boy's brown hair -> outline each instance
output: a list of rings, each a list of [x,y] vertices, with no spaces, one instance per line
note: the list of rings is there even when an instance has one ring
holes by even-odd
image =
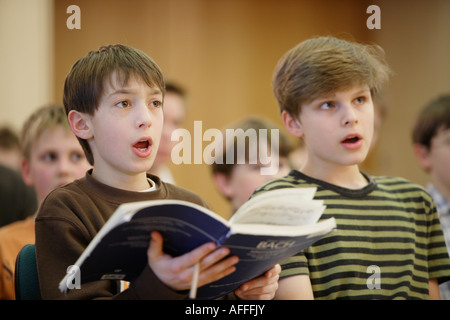
[[[213,173],[221,173],[227,176],[230,176],[235,166],[238,163],[237,158],[238,152],[237,150],[238,146],[237,139],[244,137],[245,143],[245,163],[249,163],[250,140],[246,135],[248,129],[254,129],[258,141],[259,141],[260,129],[264,129],[270,131],[267,135],[268,147],[270,147],[272,143],[278,143],[279,151],[279,157],[283,157],[287,158],[293,150],[293,144],[285,134],[280,129],[280,128],[270,121],[264,118],[253,116],[251,116],[236,122],[228,126],[223,130],[223,147],[220,154],[215,155],[215,161],[212,163],[211,168]],[[233,141],[225,141],[226,137],[225,130],[228,129],[235,129],[236,134]],[[271,130],[273,129],[279,130],[279,141],[272,141],[272,137]],[[227,163],[226,159],[228,153],[232,153],[234,156],[232,163]],[[237,130],[242,130],[242,132],[238,132]]]
[[[383,49],[376,45],[365,45],[332,37],[317,37],[302,42],[287,52],[279,61],[275,69],[273,80],[273,90],[281,111],[285,110],[290,114],[297,117],[300,111],[300,106],[322,96],[350,88],[354,85],[367,84],[372,92],[378,91],[389,76],[390,70],[385,60]]]
[[[18,135],[15,130],[8,126],[3,126],[5,127],[0,128],[0,149],[10,150],[19,149],[20,149],[20,143]]]
[[[63,103],[67,114],[73,110],[93,115],[98,108],[103,92],[106,81],[112,81],[111,76],[115,74],[118,81],[126,85],[130,77],[134,76],[142,80],[150,87],[157,87],[164,96],[165,90],[165,84],[162,72],[158,65],[147,55],[143,52],[134,48],[120,44],[103,46],[95,51],[90,51],[86,56],[79,59],[73,66],[66,78],[64,86]],[[78,138],[83,149],[90,164],[94,164],[92,152],[86,140]]]
[[[429,150],[431,146],[431,141],[438,132],[440,130],[445,130],[450,128],[450,95],[442,95],[428,103],[421,111],[418,117],[412,132],[413,143],[419,144],[424,146]]]

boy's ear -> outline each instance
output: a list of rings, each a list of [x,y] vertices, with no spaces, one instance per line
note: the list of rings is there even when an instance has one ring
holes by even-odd
[[[90,118],[88,114],[80,112],[75,110],[71,110],[68,115],[68,119],[70,126],[72,130],[76,136],[82,139],[88,140],[88,139],[92,138],[93,134],[91,128],[90,122]]]
[[[21,172],[22,178],[26,185],[32,186],[35,183],[31,174],[31,170],[29,162],[24,158],[23,157],[21,164]]]
[[[429,171],[431,168],[431,164],[429,160],[429,151],[427,147],[423,145],[415,143],[413,146],[414,153],[418,161],[421,166],[425,171]]]
[[[304,135],[302,126],[300,122],[297,118],[292,116],[291,114],[284,110],[283,109],[281,116],[285,127],[288,132],[294,136],[300,138]]]
[[[213,176],[214,181],[216,186],[219,191],[225,198],[229,200],[232,198],[233,194],[232,189],[230,185],[229,178],[228,176],[222,173],[214,173]]]

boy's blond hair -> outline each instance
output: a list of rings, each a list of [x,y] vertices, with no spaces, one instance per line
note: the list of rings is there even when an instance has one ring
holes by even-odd
[[[143,81],[150,87],[158,87],[164,97],[165,91],[165,84],[163,75],[161,70],[158,66],[150,57],[140,50],[120,44],[103,46],[95,51],[90,51],[86,56],[79,59],[73,66],[65,80],[63,96],[63,103],[67,114],[73,110],[93,115],[99,106],[100,101],[106,81],[112,81],[112,75],[115,74],[117,78],[124,85],[126,85],[130,77],[134,76]],[[94,161],[91,149],[87,141],[77,137],[85,153],[87,159],[92,166]]]
[[[44,106],[38,109],[29,116],[25,122],[22,128],[20,139],[23,157],[28,161],[30,160],[31,149],[34,144],[40,137],[44,131],[51,130],[57,127],[61,127],[71,134],[72,132],[66,115],[62,105],[55,104],[53,105]]]
[[[385,60],[383,49],[376,45],[365,45],[332,37],[317,37],[302,42],[290,50],[281,58],[276,67],[273,78],[273,90],[281,111],[285,111],[294,116],[298,116],[302,104],[310,102],[320,97],[361,84],[368,85],[372,92],[378,91],[389,76],[390,70]]]

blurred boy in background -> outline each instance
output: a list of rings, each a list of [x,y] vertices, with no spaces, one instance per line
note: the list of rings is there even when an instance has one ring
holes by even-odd
[[[231,206],[232,215],[241,205],[247,201],[256,188],[274,178],[282,177],[288,174],[291,168],[289,164],[288,157],[293,149],[293,145],[284,133],[274,124],[269,120],[259,117],[248,117],[229,125],[225,128],[235,130],[236,134],[233,141],[226,141],[225,129],[222,135],[224,137],[222,153],[216,156],[216,159],[211,166],[214,182],[220,194],[228,200]],[[270,150],[273,143],[277,144],[279,153],[278,156],[278,170],[273,174],[267,175],[261,174],[261,168],[265,166],[259,161],[255,163],[249,163],[251,146],[251,142],[249,138],[244,138],[245,136],[249,137],[249,129],[254,130],[256,141],[259,141],[260,135],[260,130],[267,130],[267,145],[263,146],[259,145]],[[244,150],[237,150],[238,146],[237,139],[245,139]],[[278,130],[279,134],[279,141],[272,140],[271,130]],[[244,152],[245,160],[238,164],[238,159],[239,151]],[[226,163],[227,155],[232,152],[234,156],[232,163]],[[266,150],[258,150],[258,152],[266,152]],[[242,130],[239,135],[238,129]]]
[[[418,117],[412,133],[414,152],[422,168],[430,175],[431,181],[426,187],[435,202],[444,234],[447,248],[450,252],[450,155],[450,95],[446,94],[437,98],[424,107]],[[439,286],[442,299],[450,300],[450,282],[446,282]]]
[[[186,117],[186,95],[184,90],[180,87],[171,83],[166,83],[166,92],[164,98],[163,107],[164,121],[160,143],[155,160],[151,168],[148,172],[157,176],[163,181],[175,184],[176,182],[168,165],[171,158],[172,147],[178,142],[170,140],[173,131],[181,127]]]
[[[21,142],[23,157],[21,169],[23,180],[29,185],[35,187],[39,206],[50,191],[84,176],[90,166],[79,143],[71,130],[63,107],[58,105],[41,107],[31,115],[24,124],[21,135]],[[35,243],[35,214],[27,218],[0,228],[0,299],[15,299],[14,280],[15,261],[18,253],[24,245]]]

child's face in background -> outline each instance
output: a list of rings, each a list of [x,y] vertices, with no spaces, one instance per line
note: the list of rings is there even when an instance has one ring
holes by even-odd
[[[433,182],[449,190],[450,190],[450,172],[449,168],[450,158],[450,128],[446,129],[442,128],[438,130],[436,135],[432,138],[430,148],[427,154],[427,159],[429,164],[428,168],[432,177]]]
[[[288,159],[280,156],[279,163],[278,172],[272,175],[261,175],[261,164],[237,164],[234,166],[230,176],[228,179],[228,183],[230,191],[230,196],[229,196],[233,210],[237,210],[240,206],[246,202],[253,193],[256,188],[275,178],[280,178],[287,175],[291,169],[289,166]]]
[[[299,117],[297,135],[302,136],[308,151],[306,165],[323,169],[344,166],[358,165],[365,159],[371,144],[374,128],[374,109],[370,91],[368,86],[360,85],[320,98],[303,105]]]
[[[177,143],[177,141],[172,141],[171,136],[173,131],[180,128],[186,116],[186,108],[185,103],[182,96],[172,92],[166,92],[164,99],[164,106],[163,110],[164,118],[164,123],[162,132],[160,145],[158,151],[155,161],[154,166],[164,165],[168,160],[170,160],[172,149]]]
[[[61,126],[43,131],[31,148],[30,157],[29,161],[24,160],[22,167],[22,174],[26,183],[35,187],[39,203],[41,203],[48,194],[54,189],[71,182],[76,179],[83,177],[90,166],[85,156],[81,146],[73,133],[69,130]]]

